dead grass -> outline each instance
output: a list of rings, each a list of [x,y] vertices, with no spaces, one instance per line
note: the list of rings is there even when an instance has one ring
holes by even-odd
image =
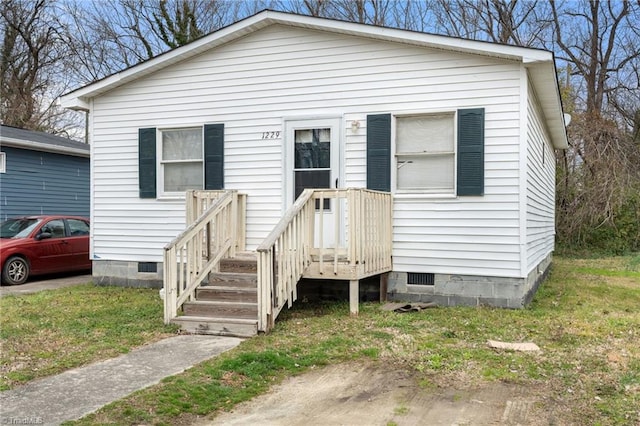
[[[78,424],[188,424],[196,419],[207,418],[262,393],[286,377],[329,364],[372,361],[386,367],[407,370],[423,388],[472,388],[501,383],[525,388],[537,400],[536,409],[549,414],[554,424],[636,425],[640,421],[640,255],[602,259],[556,259],[551,277],[540,288],[531,306],[520,311],[486,308],[440,308],[404,314],[383,311],[378,303],[362,304],[359,317],[349,317],[347,303],[300,304],[283,314],[272,333],[247,340],[234,350],[115,403],[82,420]],[[132,303],[123,289],[92,289],[97,295],[71,293],[50,295],[22,306],[18,303],[9,303],[21,317],[7,330],[6,310],[2,316],[2,342],[9,345],[9,355],[3,350],[3,376],[12,368],[25,376],[21,380],[12,376],[11,383],[22,382],[42,374],[49,364],[59,371],[96,357],[114,356],[137,344],[160,337],[169,331],[161,325],[161,308],[156,294],[146,302]],[[532,341],[542,348],[539,354],[490,349],[486,343],[488,339],[515,342]],[[81,299],[93,301],[86,304],[102,314],[83,313]],[[70,318],[66,327],[75,331],[56,331],[65,316]],[[116,333],[116,324],[125,324],[124,331]],[[85,339],[94,342],[83,347]]]
[[[229,352],[156,387],[136,394],[80,422],[84,424],[106,423],[129,424],[180,424],[192,419],[212,416],[258,394],[284,378],[322,365],[353,361],[372,360],[387,368],[407,369],[424,389],[468,389],[491,385],[497,382],[522,387],[538,401],[535,408],[554,424],[634,425],[640,423],[640,277],[638,268],[640,255],[606,259],[556,259],[552,275],[542,286],[530,307],[521,311],[486,308],[440,308],[405,314],[383,311],[378,303],[364,304],[358,317],[349,317],[347,303],[337,303],[313,305],[301,304],[283,314],[272,333],[251,339]],[[539,354],[490,349],[486,343],[488,339],[517,342],[532,341],[543,349]],[[253,373],[268,366],[258,378]],[[207,398],[199,395],[203,388],[207,389]]]
[[[129,289],[114,287],[100,287],[82,285],[21,296],[7,296],[0,299],[0,390],[8,389],[36,378],[59,373],[70,368],[113,357],[128,352],[131,348],[155,341],[175,333],[175,327],[165,327],[162,321],[162,304],[155,290],[147,289]]]

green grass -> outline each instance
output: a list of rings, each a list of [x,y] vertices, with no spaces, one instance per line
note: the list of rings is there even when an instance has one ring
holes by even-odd
[[[91,285],[82,285],[23,296],[8,296],[0,298],[0,340],[1,344],[0,365],[0,391],[36,378],[55,374],[74,367],[109,358],[128,352],[131,348],[154,341],[175,333],[175,327],[165,327],[162,320],[162,303],[156,290],[146,289],[127,289],[115,287],[99,287]]]
[[[264,392],[284,378],[302,373],[311,368],[348,361],[377,363],[381,366],[408,368],[426,391],[466,384],[473,386],[497,381],[523,385],[566,424],[628,425],[640,423],[640,281],[638,275],[640,255],[600,259],[556,258],[550,279],[543,284],[529,307],[520,311],[479,307],[439,308],[404,314],[383,311],[378,303],[361,304],[359,317],[350,317],[348,303],[300,304],[282,314],[272,332],[245,341],[234,349],[180,374],[114,403],[75,423],[80,424],[189,424],[203,417],[210,417]],[[490,350],[486,343],[488,339],[518,342],[532,341],[542,348],[541,353]],[[102,321],[96,321],[84,331],[91,336],[93,326],[101,326]],[[40,319],[34,318],[34,333],[38,333]],[[161,322],[159,307],[154,321]]]
[[[247,340],[235,349],[151,388],[137,393],[76,423],[81,424],[186,424],[200,416],[211,416],[262,393],[285,377],[299,374],[312,367],[353,360],[408,366],[425,389],[454,386],[464,377],[465,382],[478,385],[494,381],[520,384],[557,405],[554,409],[570,424],[626,425],[640,423],[640,314],[640,280],[637,274],[638,256],[601,259],[556,259],[552,275],[539,290],[531,306],[522,310],[462,307],[430,309],[418,313],[398,314],[381,310],[379,304],[362,304],[359,317],[349,317],[347,303],[339,303],[299,306],[283,313],[272,333]],[[543,349],[541,353],[498,351],[488,348],[487,339],[510,341],[533,341]]]

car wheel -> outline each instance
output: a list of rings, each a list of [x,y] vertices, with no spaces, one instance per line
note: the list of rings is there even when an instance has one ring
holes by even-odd
[[[27,261],[23,258],[17,256],[13,256],[7,260],[2,271],[2,281],[10,285],[16,285],[23,284],[28,279],[29,273],[29,266]]]

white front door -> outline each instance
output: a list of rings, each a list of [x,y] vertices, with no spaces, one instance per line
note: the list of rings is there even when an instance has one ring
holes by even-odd
[[[285,125],[287,157],[286,198],[288,208],[306,188],[340,188],[339,174],[340,158],[340,117],[330,119],[311,119],[286,121]],[[322,207],[318,202],[316,209],[316,247],[321,242],[323,247],[334,247],[336,239],[336,226],[341,226],[338,221],[337,215],[341,209],[334,200],[325,200]],[[320,226],[322,230],[322,238],[319,233]]]

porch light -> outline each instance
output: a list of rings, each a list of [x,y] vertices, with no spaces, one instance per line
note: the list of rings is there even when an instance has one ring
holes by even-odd
[[[352,132],[357,132],[360,127],[360,124],[358,120],[352,120],[351,123],[351,128]]]

